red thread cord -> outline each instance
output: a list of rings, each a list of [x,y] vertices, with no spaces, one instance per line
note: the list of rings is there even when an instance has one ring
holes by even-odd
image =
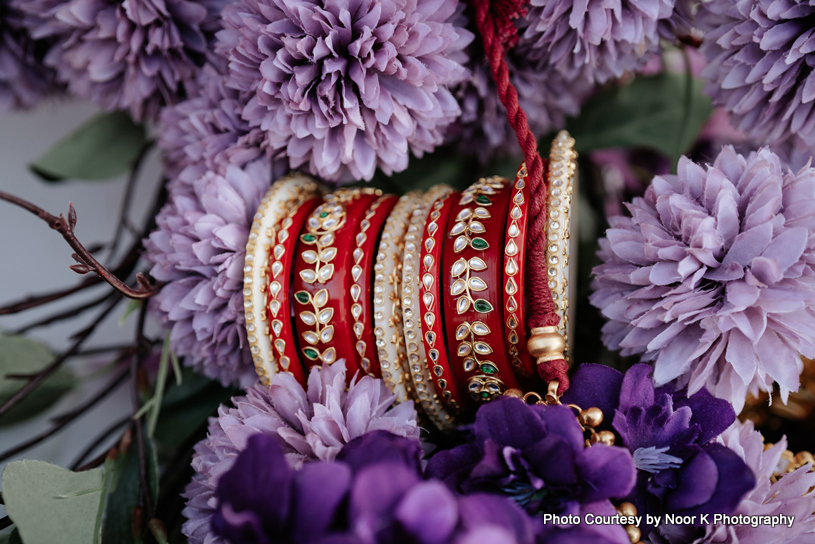
[[[560,319],[546,278],[546,231],[548,187],[544,178],[544,165],[539,153],[536,139],[531,130],[525,113],[519,104],[517,91],[510,82],[508,65],[505,60],[505,49],[517,42],[517,32],[512,20],[524,13],[523,0],[506,0],[500,1],[472,0],[476,11],[476,23],[498,92],[499,97],[506,109],[509,122],[515,132],[527,166],[531,198],[529,210],[531,224],[527,236],[527,275],[526,296],[529,303],[529,328],[559,325]],[[561,359],[537,365],[539,374],[544,381],[559,380],[558,392],[562,393],[568,388],[567,363]]]

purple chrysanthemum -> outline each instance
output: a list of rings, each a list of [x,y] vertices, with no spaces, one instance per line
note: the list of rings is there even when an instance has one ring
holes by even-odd
[[[190,183],[174,183],[171,188],[168,203],[157,216],[158,229],[145,240],[146,258],[153,263],[151,275],[166,284],[151,302],[153,309],[170,330],[172,347],[188,364],[204,374],[225,384],[240,383],[246,385],[256,380],[246,338],[242,292],[245,249],[252,220],[261,199],[273,181],[284,172],[275,170],[267,159],[263,158],[250,163],[243,168],[229,164],[221,174],[210,171]]]
[[[225,86],[225,79],[214,66],[207,64],[197,75],[198,88],[196,96],[162,110],[158,132],[158,142],[164,153],[166,174],[172,180],[180,177],[182,181],[189,183],[202,176],[208,170],[222,174],[228,164],[242,166],[261,155],[260,141],[262,137],[258,129],[252,130],[240,116],[244,104],[239,93]]]
[[[741,410],[747,393],[770,390],[774,381],[778,383],[785,402],[789,391],[798,390],[802,356],[815,357],[815,169],[807,168],[795,174],[783,166],[777,156],[766,148],[746,157],[727,146],[707,169],[682,158],[676,175],[655,177],[645,194],[628,205],[631,217],[613,217],[605,238],[600,240],[602,264],[594,269],[596,279],[591,301],[609,321],[603,328],[603,340],[610,349],[621,349],[624,355],[643,354],[643,360],[655,362],[654,381],[661,385],[676,379],[678,387],[689,386],[690,395],[704,387]]]
[[[470,66],[471,77],[453,90],[461,108],[461,117],[447,130],[447,140],[456,143],[460,152],[467,154],[476,154],[481,161],[485,161],[493,155],[520,155],[520,149],[517,138],[508,121],[506,110],[501,102],[488,64],[482,55]],[[510,74],[510,79],[518,93],[520,105],[526,114],[533,133],[540,135],[562,128],[565,124],[566,116],[573,116],[579,113],[581,103],[592,87],[587,81],[568,82],[558,73],[553,70],[539,70],[531,66],[524,58],[526,53],[514,50],[506,56]]]
[[[292,168],[306,166],[312,173],[331,180],[371,179],[377,166],[389,174],[407,168],[409,150],[419,157],[442,142],[442,130],[459,115],[459,108],[448,87],[466,77],[464,49],[473,36],[459,24],[461,7],[456,0],[326,0],[304,3],[293,0],[241,0],[223,10],[225,30],[218,33],[219,50],[227,53],[230,63],[229,86],[252,95],[242,114],[252,127],[261,127],[271,149],[285,150]]]
[[[573,2],[569,0],[531,0],[528,15],[519,23],[523,28],[521,46],[529,49],[529,60],[537,63],[542,67],[549,67],[559,70],[568,81],[589,80],[601,83],[621,76],[624,72],[640,66],[658,46],[660,24],[667,22],[674,12],[675,0],[647,0],[640,2],[628,0],[586,0],[582,2]]]
[[[439,452],[430,459],[427,469],[429,476],[443,480],[454,490],[465,493],[484,492],[503,494],[512,498],[530,513],[577,514],[585,507],[594,503],[609,504],[609,499],[626,497],[636,482],[636,472],[630,452],[623,448],[598,443],[587,448],[583,432],[571,408],[564,406],[531,406],[517,399],[502,397],[480,407],[476,416],[473,440],[449,450]]]
[[[333,461],[344,444],[371,431],[382,430],[397,436],[414,438],[418,447],[417,413],[410,402],[391,407],[395,398],[382,381],[366,376],[351,384],[347,392],[345,388],[345,365],[339,361],[332,366],[314,367],[310,372],[307,391],[289,374],[276,374],[269,388],[258,385],[247,388],[246,396],[232,398],[233,408],[221,407],[217,418],[210,419],[208,437],[196,445],[192,465],[196,473],[184,492],[188,501],[184,514],[188,519],[183,529],[191,544],[216,544],[224,541],[210,533],[210,522],[216,507],[215,491],[222,474],[231,468],[236,458],[246,448],[249,437],[259,434],[277,437],[288,464],[298,468],[307,460]],[[375,445],[368,444],[365,449],[370,452]]]
[[[359,449],[365,460],[354,460],[352,453],[340,461],[307,463],[299,470],[293,470],[285,463],[277,441],[262,435],[253,437],[232,468],[221,479],[217,489],[218,509],[212,520],[212,532],[235,544],[329,544],[472,544],[481,543],[532,544],[535,540],[533,524],[518,507],[505,498],[486,494],[458,497],[438,481],[424,481],[416,463],[401,460],[418,450],[414,442],[406,439],[392,439],[388,433],[379,431],[366,436],[370,442],[383,441],[391,452],[382,459],[372,458]]]
[[[716,523],[700,528],[666,525],[660,528],[660,537],[671,544],[763,544],[769,542],[776,544],[788,544],[812,541],[815,535],[815,476],[810,463],[783,475],[774,482],[770,478],[777,472],[785,473],[785,462],[781,457],[786,447],[786,438],[765,451],[763,438],[750,421],[743,423],[737,422],[720,436],[721,442],[740,456],[757,475],[756,486],[742,499],[734,515],[761,516],[775,516],[783,514],[794,519],[792,525],[782,524],[774,526],[760,525],[754,527],[749,524],[727,525]]]
[[[185,96],[195,94],[195,75],[208,53],[208,38],[203,29],[216,30],[217,24],[214,20],[227,0],[210,0],[203,2],[184,0],[28,0],[18,4],[29,15],[31,36],[38,39],[46,37],[54,41],[45,59],[46,64],[55,68],[59,82],[67,84],[69,90],[77,96],[91,100],[107,110],[128,110],[137,121],[155,118],[163,105],[177,102]]]
[[[12,0],[0,0],[0,109],[26,109],[36,105],[43,96],[54,89],[54,73],[42,63],[47,46],[32,39],[25,27],[23,20],[24,16]]]
[[[810,20],[815,13],[815,2],[774,0],[716,0],[699,3],[698,24],[705,32],[702,50],[710,62],[702,74],[708,81],[705,91],[712,96],[714,105],[721,105],[731,114],[735,126],[763,144],[779,144],[811,148],[815,146],[815,74],[815,33]]]
[[[637,484],[626,499],[636,506],[638,515],[663,517],[667,514],[691,515],[719,513],[732,514],[745,494],[755,485],[756,479],[750,468],[737,453],[715,441],[737,418],[733,408],[727,401],[713,397],[704,389],[689,397],[668,385],[655,389],[650,376],[652,369],[646,364],[633,365],[624,375],[609,367],[595,364],[582,364],[574,376],[570,387],[561,401],[583,407],[597,406],[606,416],[600,428],[616,430],[622,441],[620,445],[631,450],[637,471]],[[654,527],[650,522],[639,525],[643,536],[648,536]]]

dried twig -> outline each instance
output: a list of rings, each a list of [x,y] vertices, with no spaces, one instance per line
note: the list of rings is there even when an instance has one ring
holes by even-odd
[[[132,288],[126,285],[102,265],[95,258],[79,241],[74,234],[77,216],[73,205],[69,203],[68,217],[61,215],[57,217],[29,202],[13,195],[0,191],[0,199],[16,205],[38,216],[54,230],[60,233],[73,250],[77,251],[72,256],[77,263],[69,268],[80,274],[91,272],[96,273],[117,290],[127,297],[135,299],[144,299],[154,295],[158,292],[159,286],[153,284],[141,273],[137,274],[136,279],[138,287]]]
[[[36,445],[52,436],[78,417],[94,406],[114,391],[127,375],[127,366],[122,366],[119,371],[115,373],[114,378],[93,396],[77,408],[58,417],[52,427],[36,436],[10,449],[0,453],[0,462],[4,461]]]

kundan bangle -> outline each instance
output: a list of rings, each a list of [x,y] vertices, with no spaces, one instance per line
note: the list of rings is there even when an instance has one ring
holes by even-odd
[[[423,197],[423,193],[415,192],[402,196],[387,218],[378,250],[374,267],[374,332],[381,375],[387,387],[396,394],[398,402],[403,402],[411,398],[413,386],[406,367],[407,356],[402,326],[401,283],[405,237],[412,212]]]
[[[447,235],[444,245],[443,267],[445,286],[444,322],[446,334],[456,374],[465,380],[465,387],[472,399],[480,401],[490,400],[500,395],[508,388],[517,388],[517,383],[509,362],[502,311],[502,275],[504,230],[511,197],[511,184],[503,178],[493,177],[480,180],[464,191],[452,209],[446,228]]]
[[[270,286],[273,282],[274,270],[281,265],[276,265],[274,255],[287,235],[282,233],[286,230],[285,223],[308,202],[322,192],[319,185],[309,177],[296,172],[274,182],[261,200],[252,224],[246,248],[244,272],[244,302],[247,336],[255,368],[261,383],[268,384],[271,377],[281,370],[291,372],[301,383],[305,384],[305,375],[297,359],[276,357],[273,348],[274,339],[270,337],[271,322],[265,310]],[[288,309],[284,318],[290,325]]]
[[[571,208],[571,202],[576,166],[577,154],[574,149],[574,141],[566,131],[561,131],[553,141],[550,149],[549,178],[549,193],[547,202],[548,222],[546,260],[548,284],[560,318],[557,330],[564,338],[566,349],[564,353],[568,362],[569,320],[569,302],[568,293],[570,274],[569,259]]]
[[[424,226],[420,260],[421,266],[420,281],[421,299],[421,329],[431,377],[445,404],[454,412],[459,412],[462,403],[460,391],[447,353],[443,324],[442,309],[443,305],[442,272],[442,253],[445,230],[451,210],[459,193],[448,193],[437,198],[433,203]]]
[[[431,422],[438,428],[444,430],[452,428],[454,421],[453,417],[445,407],[437,393],[428,367],[429,363],[421,335],[422,310],[420,301],[421,277],[420,253],[423,229],[432,204],[438,197],[453,191],[448,186],[436,186],[431,189],[412,211],[410,222],[405,239],[404,260],[402,274],[402,300],[403,322],[407,348],[408,366],[413,383],[415,398]]]
[[[524,294],[526,239],[528,220],[529,190],[527,181],[528,175],[526,165],[523,163],[516,176],[514,184],[511,189],[512,195],[509,212],[507,217],[503,256],[503,306],[509,355],[513,366],[520,380],[527,381],[531,378],[536,378],[535,363],[531,358],[527,349],[526,319]]]
[[[269,284],[267,308],[270,326],[269,331],[269,338],[276,354],[276,359],[280,368],[291,371],[295,376],[301,375],[305,385],[306,376],[304,367],[300,362],[290,306],[290,290],[291,278],[290,273],[297,243],[297,235],[312,212],[323,199],[316,197],[308,200],[290,212],[279,224],[276,230],[276,242],[270,253]]]
[[[378,361],[374,335],[372,299],[373,266],[378,235],[398,199],[395,195],[387,195],[379,198],[373,203],[360,223],[359,229],[354,238],[356,247],[353,251],[353,264],[351,268],[352,283],[350,289],[352,301],[351,314],[353,321],[353,331],[356,342],[355,347],[360,366],[366,373],[375,377],[381,377],[380,366]]]
[[[351,295],[353,252],[356,247],[355,238],[362,220],[371,204],[380,196],[381,192],[368,188],[339,189],[327,196],[306,221],[304,231],[299,237],[292,281],[294,320],[298,335],[297,339],[306,365],[311,366],[319,363],[332,364],[341,356],[345,356],[347,371],[346,379],[350,382],[361,368],[356,357],[351,308],[353,304]]]

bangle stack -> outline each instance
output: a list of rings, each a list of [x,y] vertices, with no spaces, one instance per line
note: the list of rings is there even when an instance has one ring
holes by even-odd
[[[496,177],[481,179],[460,194],[445,186],[396,198],[368,188],[346,188],[324,195],[318,183],[298,173],[275,182],[259,205],[247,247],[244,288],[247,335],[260,382],[267,385],[275,372],[289,372],[304,384],[309,367],[344,361],[348,383],[365,375],[381,378],[399,402],[414,400],[426,420],[439,429],[448,430],[459,420],[467,421],[479,404],[504,394],[533,396],[553,385],[540,383],[527,343],[531,333],[527,325],[529,297],[523,295],[528,276],[539,271],[525,267],[531,199],[526,167],[522,165],[513,181]],[[550,158],[546,266],[538,272],[546,277],[561,317],[560,333],[565,335],[567,323],[568,232],[575,160],[572,139],[564,132],[554,141]]]

